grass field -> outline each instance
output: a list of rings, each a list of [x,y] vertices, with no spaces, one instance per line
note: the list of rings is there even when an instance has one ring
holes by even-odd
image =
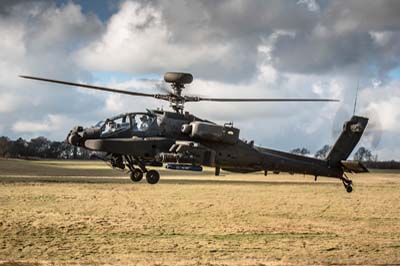
[[[344,264],[375,265],[400,264],[400,172],[383,172],[352,176],[355,185],[353,193],[347,194],[339,180],[321,178],[316,182],[309,176],[296,175],[230,174],[223,171],[220,177],[215,177],[211,168],[202,173],[195,173],[160,170],[162,178],[158,185],[149,185],[145,182],[132,184],[125,173],[111,170],[101,162],[0,160],[0,265],[102,265],[106,264],[133,265],[276,265]]]

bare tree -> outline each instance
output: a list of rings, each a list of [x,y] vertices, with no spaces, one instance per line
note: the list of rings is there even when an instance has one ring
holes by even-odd
[[[294,154],[300,155],[304,155],[303,156],[311,153],[310,152],[307,148],[297,148],[290,151],[290,152]]]
[[[354,155],[354,160],[361,161],[377,161],[377,156],[374,156],[371,151],[364,147],[360,147]]]
[[[332,147],[328,145],[324,145],[322,148],[315,153],[315,157],[321,159],[325,159],[327,156],[331,148]]]

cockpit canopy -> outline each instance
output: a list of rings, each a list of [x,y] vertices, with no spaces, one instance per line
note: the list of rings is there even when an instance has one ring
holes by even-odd
[[[156,116],[152,114],[148,113],[130,113],[126,114],[122,114],[106,120],[98,122],[95,126],[101,128],[101,135],[103,136],[125,131],[139,132],[143,132],[147,131],[156,120]]]

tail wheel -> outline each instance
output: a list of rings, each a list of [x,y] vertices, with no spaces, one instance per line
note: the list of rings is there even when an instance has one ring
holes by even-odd
[[[160,176],[158,172],[154,170],[151,170],[146,173],[146,179],[149,184],[155,184],[159,182],[160,178]]]
[[[345,175],[341,177],[341,179],[345,188],[348,193],[351,193],[353,191],[352,184],[353,184],[351,180]]]
[[[130,179],[134,182],[138,182],[142,180],[143,176],[143,172],[139,169],[133,169],[133,170],[130,174]]]

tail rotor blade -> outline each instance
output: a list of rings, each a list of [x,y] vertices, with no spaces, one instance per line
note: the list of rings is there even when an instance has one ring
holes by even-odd
[[[379,146],[382,136],[383,131],[382,130],[382,125],[380,117],[378,112],[374,111],[370,111],[366,113],[369,118],[369,123],[366,130],[365,137],[365,141],[371,148],[375,149]]]
[[[369,148],[374,149],[378,147],[382,137],[382,126],[380,118],[378,112],[375,110],[369,110],[371,111],[364,112],[363,116],[369,118],[368,124],[361,139],[361,145]],[[333,120],[332,127],[332,137],[335,138],[341,133],[343,126],[344,122],[348,120],[351,116],[351,112],[350,107],[343,105],[338,109]]]
[[[333,120],[332,127],[332,137],[335,139],[342,131],[344,123],[351,117],[350,108],[345,105],[341,105],[335,115]]]

